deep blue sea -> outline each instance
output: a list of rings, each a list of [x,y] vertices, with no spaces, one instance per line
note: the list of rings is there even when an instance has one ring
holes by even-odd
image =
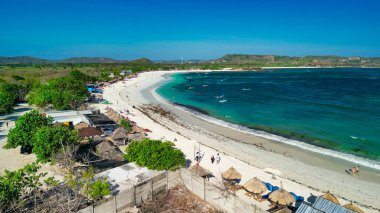
[[[170,76],[170,81],[157,89],[158,94],[170,101],[179,104],[201,111],[209,116],[231,123],[246,127],[253,130],[260,130],[289,139],[316,146],[373,160],[380,161],[380,69],[358,68],[315,68],[311,69],[282,69],[259,72],[220,72],[198,73],[177,73]]]

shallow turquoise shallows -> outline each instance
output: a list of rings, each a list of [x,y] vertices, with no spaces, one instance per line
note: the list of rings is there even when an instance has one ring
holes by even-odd
[[[327,68],[321,69],[292,69],[270,70],[263,72],[220,72],[198,73],[179,73],[171,75],[171,79],[168,83],[161,86],[157,91],[161,96],[170,101],[198,111],[218,119],[256,130],[260,130],[287,138],[305,142],[313,145],[370,159],[380,162],[380,69],[338,68],[331,69]]]

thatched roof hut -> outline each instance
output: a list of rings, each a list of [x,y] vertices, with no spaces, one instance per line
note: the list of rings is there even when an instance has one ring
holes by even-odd
[[[132,126],[131,134],[132,133],[138,133],[145,132],[143,131],[145,130],[140,127],[136,125]]]
[[[78,129],[79,135],[79,137],[85,138],[86,137],[90,137],[99,136],[103,135],[103,132],[102,131],[97,129],[93,127],[86,127],[84,128]]]
[[[362,213],[364,213],[364,211],[355,205],[351,203],[349,204],[347,204],[343,206],[345,208],[351,210],[355,212]]]
[[[327,191],[324,195],[320,196],[323,197],[323,198],[328,200],[336,204],[340,205],[340,203],[338,199],[328,191],[328,193]]]
[[[223,179],[230,180],[240,180],[242,177],[240,173],[232,166],[232,167],[229,168],[229,169],[222,173],[222,175]]]
[[[145,137],[145,133],[136,133],[132,134],[127,134],[127,137],[128,141],[140,141],[144,139]]]
[[[265,185],[261,180],[256,177],[253,178],[244,183],[243,188],[250,192],[254,193],[255,194],[261,194],[267,191],[267,187]]]
[[[189,168],[189,171],[193,173],[202,177],[206,177],[210,175],[212,175],[212,173],[208,170],[202,167],[198,164],[194,165]]]
[[[111,136],[112,139],[115,140],[126,139],[127,137],[127,130],[125,128],[121,127],[120,127],[116,129]]]
[[[97,154],[98,152],[99,154],[99,156],[104,159],[118,161],[124,161],[123,153],[118,148],[113,146],[110,142],[106,141],[104,141],[95,146]]]
[[[269,200],[277,204],[284,206],[288,206],[295,202],[295,200],[293,196],[287,191],[282,187],[282,182],[281,184],[281,188],[273,192],[269,195]]]
[[[77,130],[84,128],[89,127],[90,127],[90,125],[84,122],[81,122],[77,124],[73,127]]]

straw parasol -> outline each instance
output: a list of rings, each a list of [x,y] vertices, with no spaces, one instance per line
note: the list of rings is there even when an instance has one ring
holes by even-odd
[[[240,173],[232,166],[232,167],[229,168],[229,169],[222,173],[222,176],[224,179],[231,180],[241,179],[242,177]]]
[[[343,206],[345,208],[351,210],[355,212],[362,213],[364,213],[364,211],[358,207],[352,204],[352,202],[349,204],[347,204]]]
[[[211,172],[206,169],[202,167],[198,164],[194,165],[189,168],[189,171],[193,173],[202,177],[205,177],[212,174]]]
[[[267,190],[267,188],[263,183],[261,180],[256,177],[254,177],[246,182],[243,186],[246,190],[255,194],[261,194]]]
[[[334,203],[340,205],[340,203],[337,198],[328,191],[323,195],[321,197]]]
[[[282,181],[281,184],[281,188],[273,192],[269,195],[269,199],[273,202],[280,205],[286,206],[290,205],[295,202],[295,200],[293,196],[287,191],[282,187]]]
[[[283,208],[274,212],[275,213],[292,213],[292,210],[291,210],[287,208]]]

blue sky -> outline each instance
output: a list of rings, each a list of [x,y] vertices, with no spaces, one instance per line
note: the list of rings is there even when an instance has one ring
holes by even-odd
[[[216,58],[228,53],[262,54],[271,54],[297,56],[310,55],[375,56],[380,56],[380,1],[376,0],[317,0],[281,0],[217,0],[213,1],[189,0],[164,1],[152,0],[41,0],[0,0],[0,55],[5,56],[27,55],[53,59],[84,56],[102,56],[120,59],[132,59],[145,57],[156,60],[163,59],[203,59]]]

